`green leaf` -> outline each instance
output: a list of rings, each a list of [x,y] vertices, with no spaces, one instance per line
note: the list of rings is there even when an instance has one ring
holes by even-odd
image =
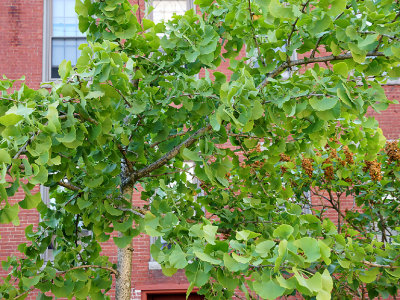
[[[181,269],[185,268],[188,264],[185,253],[182,250],[179,245],[176,245],[174,250],[172,252],[169,257],[169,261],[172,267],[176,268],[177,269]]]
[[[28,277],[22,277],[22,282],[25,289],[29,289],[30,288],[38,283],[41,277],[40,275],[36,275],[38,276]]]
[[[100,177],[92,178],[85,179],[86,187],[94,189],[100,186],[103,182],[103,176],[98,176]]]
[[[206,226],[203,226],[204,237],[208,243],[212,244],[210,245],[215,245],[215,238],[218,228],[218,226],[208,225],[204,225]]]
[[[290,237],[294,230],[292,226],[286,224],[282,224],[274,230],[273,235],[275,237],[282,239],[287,239]]]
[[[11,158],[9,154],[6,150],[2,149],[0,149],[0,163],[4,163],[9,164],[11,163]]]
[[[113,216],[119,216],[123,214],[123,211],[119,210],[120,209],[115,208],[111,205],[107,202],[109,201],[105,201],[104,203],[104,207],[108,213],[112,215]]]
[[[362,282],[366,283],[370,283],[375,281],[376,279],[378,274],[380,273],[379,268],[374,268],[369,270],[361,272],[360,271],[359,277]]]
[[[202,158],[200,158],[197,152],[192,151],[187,148],[183,148],[183,151],[181,151],[181,154],[184,159],[188,161],[202,161]]]
[[[117,246],[119,248],[124,248],[130,244],[132,240],[133,237],[131,236],[126,236],[124,235],[120,237],[113,237],[114,242]]]
[[[278,247],[278,256],[276,260],[275,261],[274,272],[278,272],[280,266],[285,257],[286,257],[287,253],[287,247],[288,243],[287,240],[281,240]]]
[[[213,257],[205,253],[197,251],[194,252],[194,253],[200,260],[214,264],[219,265],[222,261],[219,259]]]
[[[251,257],[246,257],[237,255],[234,251],[232,254],[232,258],[238,262],[244,264],[246,264],[250,262],[251,261]]]
[[[334,65],[333,66],[333,71],[338,74],[346,78],[348,77],[349,73],[348,67],[346,63],[344,62],[340,62]]]
[[[269,254],[271,249],[275,246],[275,242],[270,240],[266,240],[268,241],[264,241],[256,245],[255,251],[259,254],[260,254],[261,257],[265,257]]]
[[[8,113],[5,115],[0,117],[0,123],[5,126],[12,126],[16,124],[23,119],[23,116],[14,114],[15,113]]]
[[[281,287],[275,280],[263,281],[255,281],[253,284],[254,291],[260,296],[264,299],[270,299],[272,300],[282,296],[285,291],[285,288]]]
[[[348,46],[352,54],[353,58],[354,61],[360,64],[364,63],[366,57],[367,51],[360,49],[357,45],[353,43],[349,43]]]
[[[289,6],[284,6],[277,0],[271,0],[269,6],[269,11],[271,15],[277,18],[293,18],[294,16],[292,8]]]
[[[72,61],[68,61],[68,63],[65,59],[60,63],[59,67],[58,72],[60,76],[60,77],[64,82],[68,76],[69,76],[72,69],[71,62]]]
[[[309,237],[304,237],[300,239],[295,241],[294,244],[298,247],[302,249],[307,258],[306,261],[309,262],[314,262],[318,260],[321,256],[319,245],[317,240],[314,239]]]
[[[39,192],[33,195],[29,194],[26,194],[24,200],[23,200],[19,202],[19,206],[24,209],[29,209],[36,208],[41,201],[41,195]]]
[[[228,270],[232,272],[236,272],[241,271],[247,269],[248,264],[244,264],[240,263],[232,258],[228,253],[224,253],[223,256],[223,261],[224,265]]]
[[[318,240],[318,244],[320,249],[320,253],[322,258],[327,266],[331,264],[331,259],[329,258],[331,253],[331,249],[321,240]]]
[[[18,204],[12,205],[14,206],[7,205],[1,209],[0,210],[0,222],[1,224],[5,224],[19,220],[18,219],[18,215],[19,209]]]
[[[214,1],[212,0],[195,0],[194,3],[195,5],[199,5],[201,7],[207,7],[211,5]]]
[[[79,15],[86,17],[88,16],[88,10],[87,6],[83,3],[82,4],[81,0],[76,0],[75,3],[75,12]]]
[[[347,0],[333,0],[335,1],[330,1],[331,5],[330,9],[328,11],[328,15],[332,16],[336,16],[340,14],[345,10],[347,2]]]
[[[243,230],[236,233],[236,239],[239,240],[245,240],[252,239],[259,236],[261,234],[248,230]]]
[[[324,97],[321,99],[318,97],[311,97],[309,100],[309,102],[313,109],[317,110],[318,111],[325,111],[333,108],[337,104],[338,98],[334,97],[328,98],[329,97]]]
[[[333,281],[331,276],[328,270],[326,268],[323,273],[321,278],[322,280],[322,286],[324,290],[330,294],[333,288]]]
[[[35,170],[35,176],[30,179],[30,183],[35,184],[44,184],[47,182],[48,178],[48,171],[46,167],[42,165],[38,167],[37,165],[33,165],[33,169]]]
[[[251,120],[256,120],[260,118],[264,115],[264,108],[260,101],[256,100],[253,103],[252,111]]]

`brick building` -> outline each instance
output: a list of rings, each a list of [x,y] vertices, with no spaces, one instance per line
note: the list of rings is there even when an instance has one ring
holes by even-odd
[[[74,6],[75,0],[1,0],[0,5],[0,75],[4,74],[10,79],[17,79],[24,75],[26,76],[26,83],[29,87],[38,88],[41,83],[51,80],[57,80],[57,65],[65,58],[75,62],[78,55],[77,46],[85,40],[77,27],[77,19],[74,12]],[[134,299],[183,299],[188,284],[183,273],[179,272],[171,278],[163,276],[159,265],[150,258],[150,238],[144,235],[134,239],[135,251],[133,257],[133,290]],[[0,260],[4,260],[8,255],[19,255],[17,245],[24,241],[24,228],[30,224],[38,224],[39,216],[35,211],[27,210],[21,210],[20,215],[21,224],[17,226],[0,224]],[[385,135],[389,139],[400,138],[400,105],[391,105],[388,110],[376,116]],[[154,9],[151,18],[157,20],[170,16],[173,11],[180,12],[193,7],[193,3],[189,0],[170,1],[166,0],[153,0]],[[393,82],[384,87],[389,99],[400,99],[400,85],[395,85],[400,82]],[[109,256],[112,262],[116,262],[117,249],[112,240],[103,244],[103,254]],[[131,0],[143,10],[145,5],[144,0]],[[220,71],[228,73],[228,62],[224,62],[220,67]],[[19,192],[13,201],[19,201],[23,199],[23,192]],[[135,201],[140,204],[140,194],[135,194]],[[43,201],[49,201],[43,192]],[[0,271],[0,276],[4,275],[5,271]],[[192,299],[200,299],[194,294]]]

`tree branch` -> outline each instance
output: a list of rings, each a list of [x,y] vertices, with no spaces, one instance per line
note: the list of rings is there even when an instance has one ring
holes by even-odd
[[[133,209],[125,208],[118,208],[118,210],[129,212],[130,212],[142,218],[144,218],[144,214],[142,214],[146,212],[144,210],[142,211],[143,213],[137,211]]]
[[[165,142],[166,141],[174,138],[180,136],[187,134],[187,132],[182,132],[172,135],[169,136],[165,139],[161,141],[156,142],[150,145],[150,148],[154,148],[155,147],[161,143]]]
[[[211,129],[213,127],[210,125],[202,128],[198,130],[185,140],[185,141],[178,145],[168,152],[162,157],[156,161],[149,165],[133,173],[130,178],[131,181],[135,182],[139,179],[146,176],[153,171],[161,167],[167,163],[171,159],[178,155],[181,149],[186,147],[190,147],[197,139]]]
[[[286,69],[294,66],[312,64],[310,63],[326,62],[344,60],[354,58],[351,53],[341,54],[337,56],[332,55],[320,57],[308,58],[301,59],[289,62],[285,62],[272,71],[266,74],[266,78],[263,81],[258,87],[258,90],[266,86],[269,78],[273,78],[277,76]],[[366,54],[367,58],[368,57],[386,56],[383,52],[371,51]]]
[[[392,269],[396,269],[400,268],[400,266],[396,266],[384,265],[374,263],[367,261],[363,261],[363,265],[364,264],[368,266],[382,268]]]
[[[296,27],[296,25],[299,19],[299,17],[298,16],[292,25],[291,24],[292,28],[290,33],[289,33],[286,45],[286,49],[287,51],[290,45],[291,39]],[[307,0],[302,6],[301,12],[304,13],[306,7],[310,1],[311,0]]]
[[[107,270],[117,276],[118,276],[118,271],[110,267],[101,266],[97,265],[82,265],[80,266],[73,267],[65,271],[59,272],[56,273],[57,276],[63,275],[69,272],[74,270],[81,269],[94,268]]]
[[[74,191],[80,191],[81,189],[81,188],[74,185],[68,182],[59,181],[57,184],[61,186],[71,190]]]

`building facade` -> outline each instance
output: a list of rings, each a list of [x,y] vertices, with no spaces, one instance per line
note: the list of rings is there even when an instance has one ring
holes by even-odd
[[[73,64],[79,55],[78,45],[86,41],[84,37],[79,31],[77,20],[74,10],[75,0],[1,0],[0,5],[0,75],[5,75],[9,78],[16,79],[26,76],[26,84],[32,88],[38,88],[42,83],[58,79],[57,66],[64,59],[71,60]],[[133,272],[133,279],[132,284],[134,299],[185,299],[185,294],[188,284],[182,271],[172,277],[163,276],[160,266],[152,260],[150,253],[150,237],[142,235],[134,239]],[[0,261],[11,255],[20,255],[16,246],[25,240],[24,228],[30,224],[36,225],[39,221],[39,215],[33,210],[21,210],[20,215],[21,224],[17,226],[5,224],[0,224]],[[181,13],[194,7],[193,3],[189,0],[153,0],[154,11],[149,16],[156,21],[170,17],[174,12]],[[375,116],[388,139],[396,139],[400,137],[400,105],[391,105],[387,111]],[[103,254],[110,257],[111,261],[116,263],[117,257],[117,249],[112,240],[102,244]],[[400,99],[400,87],[399,82],[393,82],[384,87],[389,99]],[[132,4],[138,4],[141,10],[145,10],[145,0],[132,0]],[[221,72],[228,73],[228,62],[223,62],[219,68]],[[12,201],[19,201],[23,199],[24,193],[20,191]],[[134,198],[137,205],[141,204],[140,195],[135,193]],[[201,299],[200,296],[193,294],[190,299]],[[43,200],[48,201],[44,190]],[[7,274],[1,270],[0,277]],[[35,190],[39,191],[40,187]]]

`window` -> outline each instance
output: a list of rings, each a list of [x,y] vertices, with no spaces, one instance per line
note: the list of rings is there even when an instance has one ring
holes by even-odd
[[[194,8],[193,0],[153,0],[149,3],[154,9],[150,14],[150,18],[156,23],[163,21],[167,21],[172,18],[173,14],[182,15],[188,10]]]
[[[44,0],[44,7],[45,16],[44,21],[44,34],[43,69],[43,81],[48,81],[54,79],[59,78],[58,71],[59,64],[65,59],[71,61],[71,65],[75,65],[80,54],[79,45],[86,42],[85,35],[79,31],[77,14],[75,12],[75,0]]]

